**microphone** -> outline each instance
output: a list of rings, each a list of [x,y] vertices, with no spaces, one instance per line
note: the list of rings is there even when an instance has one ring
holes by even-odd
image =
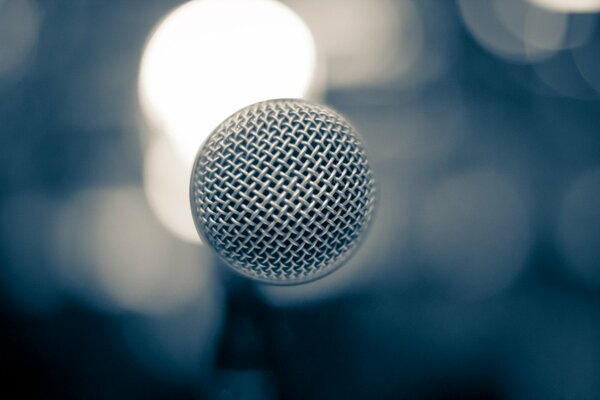
[[[340,115],[330,108],[298,99],[276,99],[253,104],[231,115],[214,130],[198,151],[191,174],[190,197],[193,219],[199,235],[231,268],[245,276],[264,283],[277,284],[300,284],[320,278],[334,271],[348,259],[364,237],[374,213],[376,192],[373,174],[362,139],[355,129]]]

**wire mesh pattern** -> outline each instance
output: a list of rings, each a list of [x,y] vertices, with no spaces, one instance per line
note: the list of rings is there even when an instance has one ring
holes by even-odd
[[[229,117],[212,133],[198,153],[192,173],[191,198],[194,221],[200,234],[231,267],[247,276],[270,283],[299,283],[318,278],[337,268],[351,255],[369,224],[375,206],[375,186],[372,172],[360,137],[349,123],[331,109],[303,101],[281,99],[258,103],[241,110]]]

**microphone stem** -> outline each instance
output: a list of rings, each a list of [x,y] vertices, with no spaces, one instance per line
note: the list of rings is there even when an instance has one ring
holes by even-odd
[[[262,299],[258,293],[254,282],[233,273],[225,266],[220,266],[219,270],[226,274],[223,278],[226,293],[225,306],[225,318],[217,349],[214,365],[212,384],[212,397],[216,399],[228,398],[243,399],[280,399],[276,383],[276,352],[273,346],[275,342],[270,330],[272,313],[269,307]]]

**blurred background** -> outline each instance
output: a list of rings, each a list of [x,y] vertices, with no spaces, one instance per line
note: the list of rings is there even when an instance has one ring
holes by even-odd
[[[526,398],[599,399],[600,393],[600,53],[599,0],[197,0],[108,1],[0,0],[0,392],[3,398],[172,399],[269,399]],[[364,137],[378,182],[379,210],[367,240],[346,266],[319,281],[294,287],[254,285],[230,273],[197,238],[189,209],[188,184],[192,160],[203,139],[229,114],[255,101],[279,97],[302,97],[327,104],[346,115]]]

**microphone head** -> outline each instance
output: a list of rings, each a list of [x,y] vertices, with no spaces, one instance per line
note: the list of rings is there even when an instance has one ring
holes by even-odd
[[[335,270],[347,260],[365,234],[373,215],[375,204],[375,183],[364,145],[358,133],[344,118],[329,108],[297,99],[279,99],[257,103],[232,114],[212,132],[197,154],[191,176],[190,195],[193,218],[200,236],[236,271],[246,276],[266,283],[281,284],[298,284],[317,279]]]

